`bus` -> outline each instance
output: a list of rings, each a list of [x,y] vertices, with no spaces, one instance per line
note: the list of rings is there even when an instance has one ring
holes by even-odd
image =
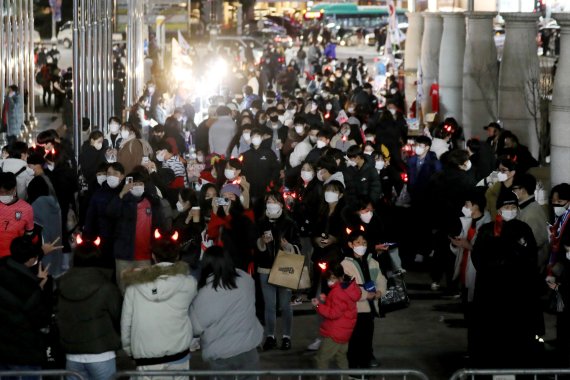
[[[387,6],[361,6],[354,3],[318,3],[305,12],[305,17],[322,20],[327,24],[333,23],[338,27],[342,27],[346,29],[362,28],[373,28],[384,25],[388,23],[389,12]],[[407,23],[406,9],[397,8],[396,12],[398,23]]]

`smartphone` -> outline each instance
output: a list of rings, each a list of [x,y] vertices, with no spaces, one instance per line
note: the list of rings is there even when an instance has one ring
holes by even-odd
[[[268,239],[273,239],[272,231],[270,230],[268,230],[264,232],[264,237]]]
[[[229,205],[229,201],[228,198],[217,197],[216,200],[218,206],[225,206]]]
[[[398,246],[397,245],[397,243],[393,242],[386,242],[382,244],[390,247]]]
[[[149,163],[149,161],[150,161],[148,156],[144,156],[142,159],[142,163],[143,165]]]
[[[133,182],[133,177],[129,177],[131,176],[127,177],[126,178],[126,184],[132,184]]]

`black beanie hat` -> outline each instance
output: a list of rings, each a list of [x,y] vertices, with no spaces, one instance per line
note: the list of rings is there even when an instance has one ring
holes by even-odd
[[[513,204],[518,206],[518,199],[516,195],[511,191],[507,191],[501,193],[496,203],[496,209],[498,210],[502,207],[506,205]]]

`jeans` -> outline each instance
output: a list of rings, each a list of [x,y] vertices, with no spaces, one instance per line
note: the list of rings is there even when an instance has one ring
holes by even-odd
[[[259,370],[259,356],[256,348],[251,350],[229,358],[212,360],[208,361],[211,370],[216,371],[232,371],[236,370],[251,371]],[[255,379],[255,376],[242,376],[234,377],[236,376],[222,377],[217,376],[212,379],[221,380],[226,379],[251,380]]]
[[[108,380],[115,374],[116,370],[116,362],[115,358],[100,362],[87,363],[83,363],[67,360],[66,365],[66,369],[68,370],[77,372],[83,376],[87,380]],[[67,380],[76,380],[73,376],[69,376]]]
[[[293,314],[290,302],[292,293],[290,289],[275,286],[268,283],[269,274],[260,273],[260,279],[261,287],[265,304],[265,336],[275,336],[275,332],[277,308],[277,295],[278,293],[283,320],[283,335],[291,337],[292,321]]]

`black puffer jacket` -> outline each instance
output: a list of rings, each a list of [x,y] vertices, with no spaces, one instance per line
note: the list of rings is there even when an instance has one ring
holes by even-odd
[[[52,283],[50,279],[44,286],[45,292],[40,287],[38,278],[29,268],[11,259],[11,257],[0,261],[0,363],[12,365],[42,365],[45,357],[44,335],[39,330],[48,326],[51,314],[51,295]]]
[[[74,267],[58,279],[59,292],[56,317],[60,332],[60,343],[67,354],[97,354],[120,349],[121,343],[119,334],[122,302],[121,295],[116,285],[111,282],[112,274],[110,270],[92,267]]]

